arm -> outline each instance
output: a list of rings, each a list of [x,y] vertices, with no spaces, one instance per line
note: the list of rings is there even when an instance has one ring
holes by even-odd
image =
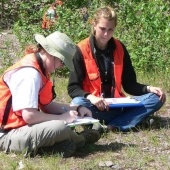
[[[56,120],[62,120],[66,122],[66,123],[70,123],[74,121],[75,120],[76,120],[78,112],[77,114],[77,112],[72,110],[59,115],[54,114],[50,114],[38,111],[37,109],[33,108],[26,108],[22,110],[22,116],[24,120],[27,124],[35,124],[47,121]]]
[[[108,106],[107,104],[102,97],[97,97],[89,93],[84,91],[82,88],[82,83],[85,76],[85,71],[86,71],[84,62],[82,56],[82,54],[79,48],[77,46],[77,50],[73,60],[74,65],[75,69],[75,71],[70,73],[69,81],[67,89],[68,89],[68,93],[70,96],[72,98],[80,96],[84,96],[85,97],[100,110],[102,111],[103,110],[106,108],[108,111]]]
[[[92,118],[92,114],[90,110],[82,106],[81,107],[77,106],[71,106],[67,104],[63,104],[53,102],[46,106],[44,106],[44,111],[46,110],[47,112],[38,111],[36,108],[26,108],[22,110],[22,116],[25,122],[29,124],[34,124],[43,122],[53,120],[62,120],[66,122],[66,123],[70,123],[74,121],[77,117],[78,115],[82,117],[87,116],[91,116]]]
[[[122,84],[123,88],[125,91],[125,92],[130,94],[131,95],[142,95],[147,93],[148,92],[147,89],[147,85],[142,84],[138,83],[136,78],[136,74],[132,65],[132,64],[129,53],[128,52],[125,46],[122,43],[124,50],[124,61],[123,65],[122,80]]]
[[[20,69],[12,74],[10,78],[7,74],[5,79],[11,91],[11,93],[13,97],[13,101],[12,106],[14,111],[22,110],[21,115],[17,115],[22,117],[27,124],[34,124],[46,121],[53,120],[63,120],[69,123],[73,121],[77,118],[78,112],[82,115],[87,115],[91,116],[91,111],[86,108],[82,108],[77,111],[77,107],[75,106],[71,108],[69,105],[65,104],[56,104],[53,102],[42,109],[45,111],[43,112],[38,111],[38,95],[41,85],[41,77],[38,71],[33,68],[27,67]],[[68,106],[68,112],[64,111],[63,107],[65,107]],[[52,114],[52,113],[56,113],[57,114]]]
[[[90,93],[85,92],[82,88],[83,78],[84,80],[85,75],[85,71],[86,71],[84,62],[82,56],[82,54],[79,48],[77,47],[76,53],[73,60],[74,66],[75,68],[74,72],[70,72],[69,80],[67,89],[68,91],[69,96],[72,98],[74,98],[80,96],[84,96]]]
[[[85,107],[77,105],[72,106],[68,104],[59,103],[53,102],[52,102],[48,105],[44,107],[46,108],[43,109],[45,109],[47,113],[58,115],[64,114],[64,113],[72,111],[76,111],[76,114],[82,117],[87,116],[92,116],[92,114],[90,110]]]
[[[159,97],[160,95],[160,101],[161,99],[163,103],[164,102],[166,101],[166,96],[164,92],[163,92],[161,88],[157,87],[150,86],[138,83],[136,78],[136,74],[132,65],[132,64],[129,53],[128,52],[125,46],[122,43],[124,50],[124,61],[122,77],[122,85],[125,92],[130,94],[131,95],[136,95],[136,96],[145,94],[151,92],[157,94]]]

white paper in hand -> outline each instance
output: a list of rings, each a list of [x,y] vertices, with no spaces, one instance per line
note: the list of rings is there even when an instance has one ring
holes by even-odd
[[[67,126],[74,126],[79,125],[90,124],[97,123],[100,121],[98,120],[88,116],[86,116],[82,118],[80,117],[77,118],[76,121],[75,121],[71,123],[67,124]]]

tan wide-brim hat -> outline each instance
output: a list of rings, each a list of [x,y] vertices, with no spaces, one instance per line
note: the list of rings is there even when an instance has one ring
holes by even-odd
[[[49,54],[62,60],[66,66],[70,71],[74,71],[74,66],[72,60],[76,51],[76,47],[72,40],[65,34],[58,31],[57,31],[53,33],[52,33],[46,37],[40,34],[35,34],[35,39]]]

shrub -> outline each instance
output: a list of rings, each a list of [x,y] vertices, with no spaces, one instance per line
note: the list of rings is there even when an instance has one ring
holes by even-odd
[[[74,42],[78,42],[88,36],[89,36],[91,30],[89,21],[84,23],[82,19],[81,8],[87,7],[90,17],[92,16],[94,11],[100,6],[109,5],[116,8],[118,13],[118,25],[114,36],[121,40],[125,45],[130,53],[133,64],[136,70],[141,71],[147,71],[149,72],[154,70],[161,71],[165,71],[169,72],[170,64],[170,60],[168,60],[170,53],[169,46],[170,48],[170,2],[165,0],[164,1],[160,0],[140,1],[138,0],[116,0],[113,2],[109,0],[102,1],[98,0],[90,1],[92,0],[83,0],[79,1],[75,0],[63,0],[64,4],[62,7],[60,6],[57,7],[57,12],[59,17],[55,25],[47,31],[41,30],[41,24],[43,13],[47,8],[47,4],[54,1],[42,0],[43,1],[34,0],[34,3],[30,1],[26,1],[17,0],[13,8],[9,6],[9,10],[12,10],[14,15],[12,19],[13,19],[13,31],[17,36],[20,42],[22,48],[24,48],[27,43],[32,43],[34,33],[40,33],[46,35],[56,30],[60,31],[65,33],[72,38]],[[11,1],[8,0],[6,1],[3,0],[1,3],[3,7],[8,6]],[[65,74],[67,74],[67,70],[60,71]],[[7,14],[7,11],[2,13]],[[18,1],[20,5],[17,4]],[[16,7],[15,11],[14,7]]]

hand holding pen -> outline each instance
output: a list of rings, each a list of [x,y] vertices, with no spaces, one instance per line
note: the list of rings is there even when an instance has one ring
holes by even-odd
[[[76,110],[77,110],[78,114],[78,116],[80,116],[82,118],[86,116],[88,116],[92,117],[92,112],[87,108],[81,105],[79,105]]]
[[[64,107],[62,107],[62,108],[64,112],[65,113],[60,114],[65,118],[63,120],[67,122],[65,123],[70,123],[77,119],[78,115],[79,116],[83,118],[84,116],[88,116],[92,117],[92,112],[87,108],[81,105],[77,106],[73,106],[75,107],[73,108],[77,110],[69,110],[69,111]],[[71,107],[70,109],[72,109]]]
[[[104,111],[106,109],[108,112],[109,108],[109,107],[105,100],[104,101],[103,95],[102,93],[100,97],[97,97],[91,94],[87,96],[87,100],[88,98],[91,102],[93,104],[101,111]]]
[[[105,110],[109,111],[109,106],[107,102],[105,100],[103,96],[105,94],[101,93],[101,98],[103,99],[102,102],[103,100],[104,109],[102,110],[107,109]]]
[[[64,114],[63,112],[61,115],[63,119],[66,123],[71,123],[77,119],[78,113],[77,111],[73,110],[66,111],[68,110],[64,107],[61,108],[64,110]]]

